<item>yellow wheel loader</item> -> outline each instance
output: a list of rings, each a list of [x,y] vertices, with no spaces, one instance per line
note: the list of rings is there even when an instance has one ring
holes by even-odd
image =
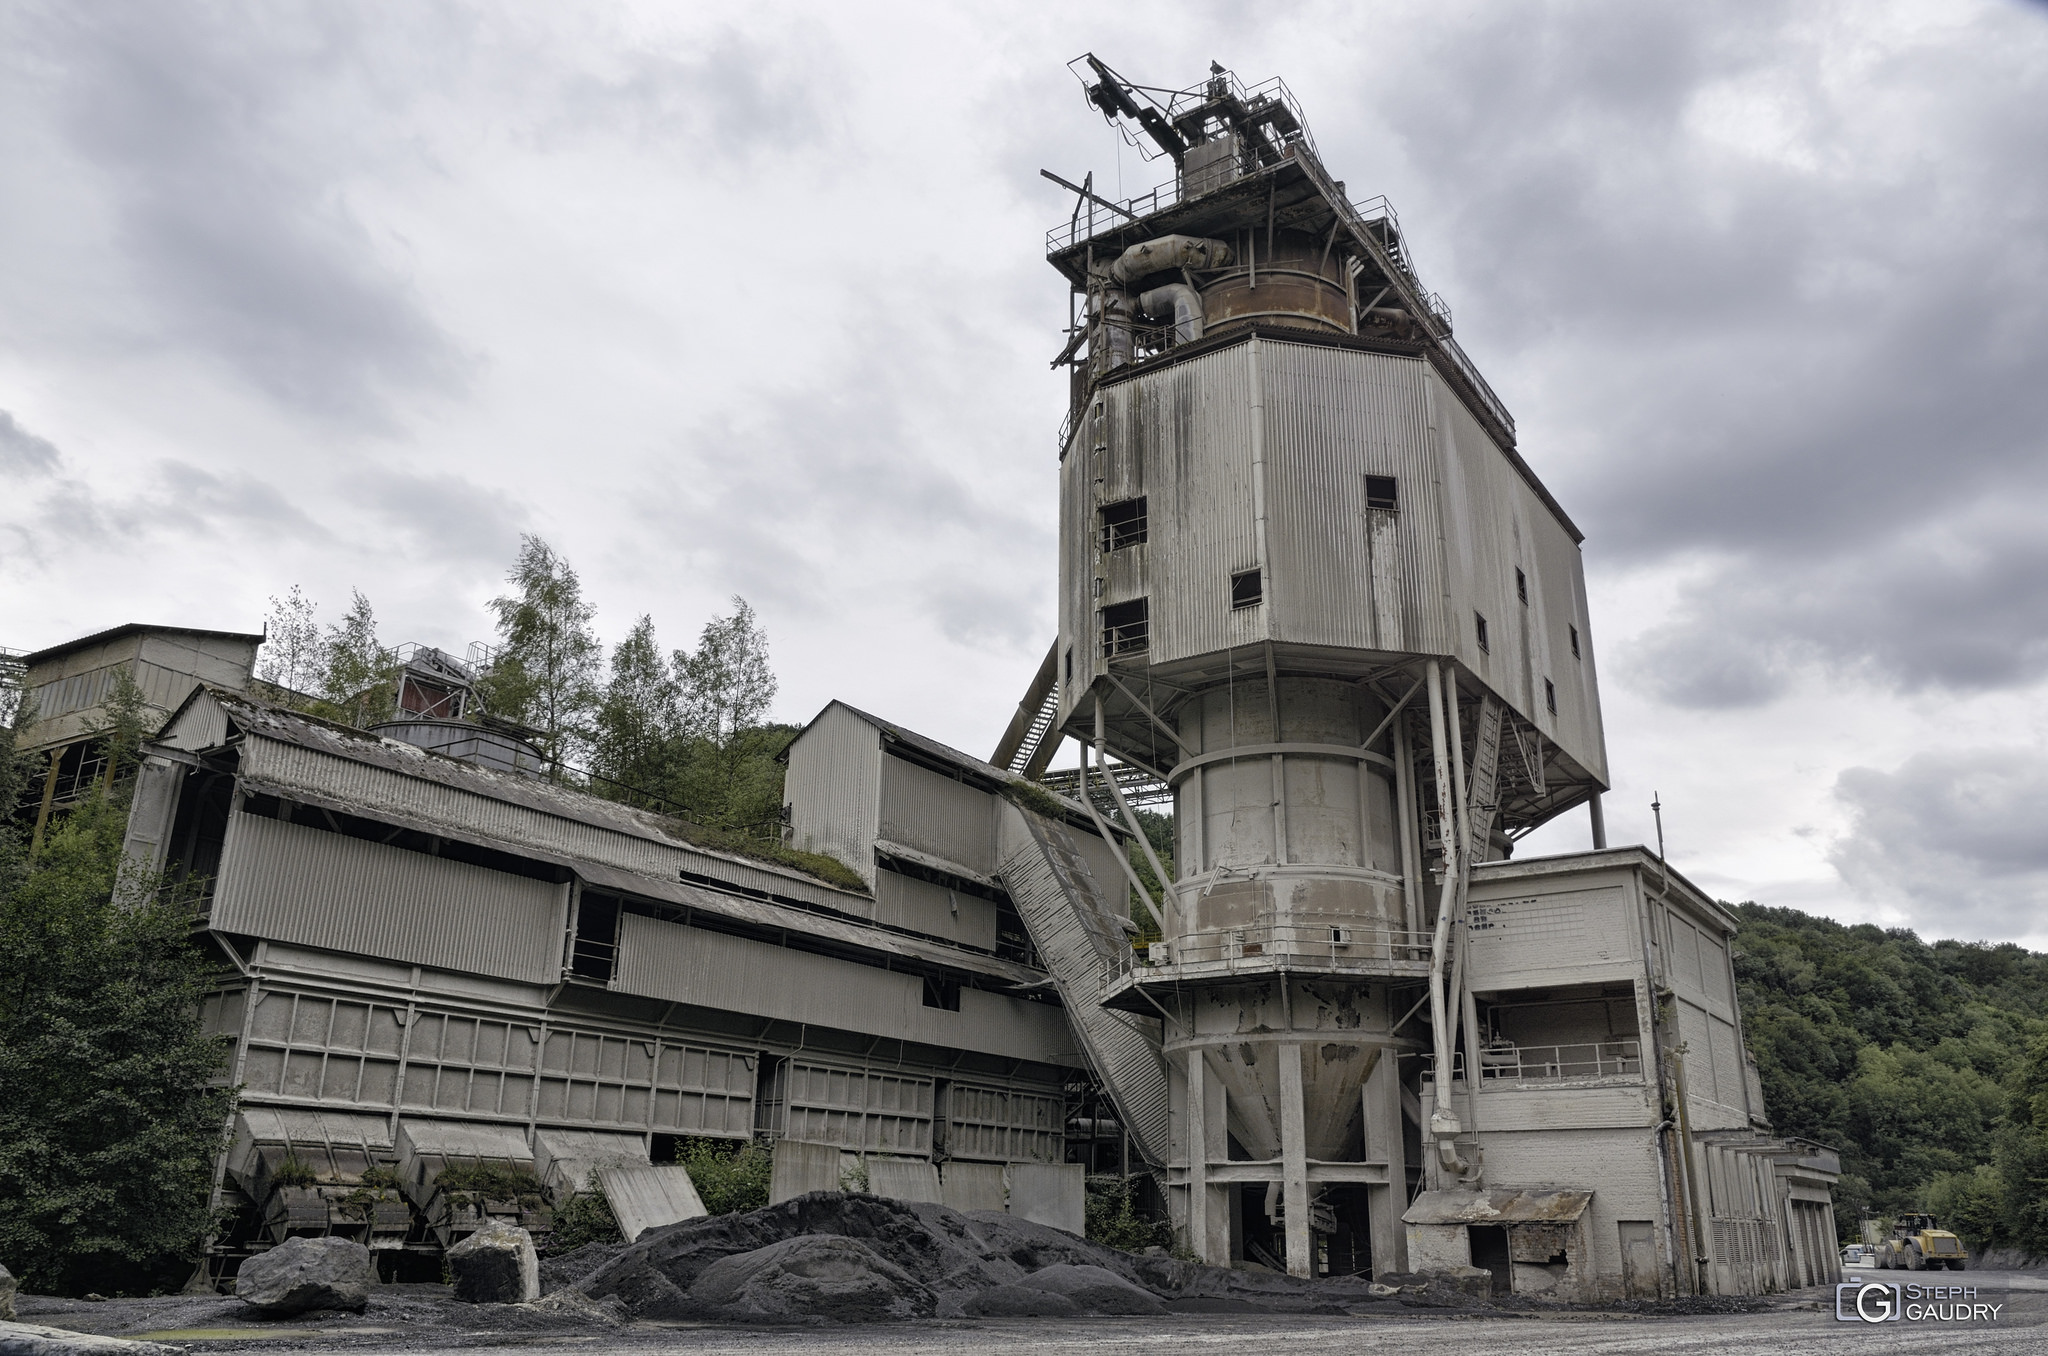
[[[1932,1269],[1964,1270],[1968,1254],[1960,1238],[1952,1232],[1939,1228],[1934,1216],[1927,1214],[1900,1215],[1893,1223],[1890,1234],[1877,1243],[1878,1268],[1918,1271]]]

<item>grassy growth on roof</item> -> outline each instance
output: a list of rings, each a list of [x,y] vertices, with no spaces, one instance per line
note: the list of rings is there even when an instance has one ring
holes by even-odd
[[[1058,797],[1038,783],[1016,777],[1005,784],[1001,793],[1004,797],[1020,807],[1050,819],[1063,820],[1070,808]]]

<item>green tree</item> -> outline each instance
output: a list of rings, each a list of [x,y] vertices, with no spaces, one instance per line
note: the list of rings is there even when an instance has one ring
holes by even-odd
[[[583,740],[582,722],[597,702],[597,674],[603,651],[590,625],[595,611],[582,597],[580,580],[570,563],[538,536],[523,535],[517,561],[506,577],[515,590],[490,601],[502,647],[480,686],[488,709],[537,728],[545,754],[558,762],[568,760]]]
[[[341,622],[326,629],[320,689],[329,709],[320,713],[362,727],[389,720],[395,712],[398,666],[395,651],[380,643],[374,611],[368,598],[359,590],[352,590],[351,606]]]
[[[691,816],[705,823],[764,837],[777,837],[784,773],[778,758],[795,736],[795,726],[760,724],[779,687],[769,663],[767,638],[747,601],[735,595],[732,615],[708,620],[694,651],[676,651],[672,661],[681,696],[685,741],[674,783]]]
[[[328,667],[325,640],[315,619],[317,607],[295,583],[283,598],[271,596],[257,677],[274,688],[290,703],[300,706],[322,686]]]
[[[603,780],[596,789],[609,797],[659,810],[672,793],[677,761],[682,754],[682,718],[679,686],[658,645],[651,617],[643,615],[611,655],[610,675],[591,722],[591,771]]]
[[[119,676],[100,735],[109,744],[116,776],[57,821],[30,862],[17,824],[0,826],[0,1253],[28,1288],[55,1291],[146,1291],[180,1281],[209,1230],[208,1189],[234,1095],[213,1083],[224,1067],[225,1045],[201,1032],[198,1011],[208,968],[190,941],[188,919],[156,897],[154,880],[120,870],[130,777],[151,712],[127,673]],[[11,737],[6,748],[10,779],[21,776]]]

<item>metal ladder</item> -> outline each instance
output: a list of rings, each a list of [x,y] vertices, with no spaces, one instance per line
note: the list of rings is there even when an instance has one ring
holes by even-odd
[[[1104,1087],[1135,1148],[1151,1164],[1164,1167],[1169,1157],[1168,1072],[1155,1022],[1102,1006],[1103,977],[1125,942],[1120,916],[1111,907],[1066,826],[1015,806],[1006,806],[1003,813],[1020,817],[1031,844],[1014,850],[1000,865],[1000,875],[1063,1002],[1082,1053]]]

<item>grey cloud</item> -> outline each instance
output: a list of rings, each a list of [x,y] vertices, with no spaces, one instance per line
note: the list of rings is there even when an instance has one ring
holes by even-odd
[[[131,519],[146,518],[156,527],[177,523],[195,534],[234,522],[250,523],[270,532],[289,531],[304,540],[324,540],[332,535],[271,484],[242,473],[224,477],[184,462],[167,461],[158,466],[159,487],[125,506],[122,511]]]
[[[399,392],[452,389],[463,379],[467,361],[438,327],[413,287],[386,259],[394,250],[360,219],[342,186],[360,146],[321,123],[340,117],[355,138],[373,139],[380,110],[349,87],[356,37],[338,15],[316,7],[279,14],[267,7],[140,6],[51,10],[35,36],[59,87],[73,144],[102,172],[116,203],[122,265],[156,313],[164,342],[210,353],[278,402],[323,418],[372,427],[389,424],[388,400]]]
[[[2016,496],[2019,504],[1982,503],[1913,532],[1881,537],[1819,558],[1801,560],[1757,554],[1723,564],[1679,592],[1670,621],[1651,630],[1621,663],[1626,675],[1679,706],[1711,707],[1752,706],[1780,694],[1802,666],[1817,665],[1843,676],[1860,676],[1908,690],[1986,691],[2031,684],[2048,674],[2048,545],[2032,510],[2042,490],[2033,488]]]
[[[408,535],[414,546],[428,548],[433,556],[444,561],[510,561],[528,514],[524,507],[508,494],[453,475],[424,475],[374,468],[356,469],[348,494]]]
[[[1733,8],[1543,6],[1433,32],[1371,88],[1376,120],[1395,129],[1416,196],[1405,207],[1428,282],[1452,291],[1464,340],[1523,419],[1524,451],[1589,533],[1589,550],[1621,569],[1688,558],[1717,561],[1642,657],[1672,700],[1705,705],[1761,701],[1802,664],[1844,665],[1898,686],[1999,687],[2039,677],[2044,559],[2025,531],[1978,532],[1989,507],[2042,494],[2048,413],[2048,225],[2048,126],[2037,115],[2048,10],[1984,7],[1971,28],[1931,29],[1866,73],[1845,58],[1857,21],[1819,41],[1810,8],[1769,3]],[[1815,159],[1734,152],[1700,133],[1702,98],[1730,87],[1732,108]]]
[[[0,410],[0,472],[28,477],[54,474],[60,465],[61,455],[53,443],[32,433],[21,425],[9,411]]]
[[[839,130],[822,97],[847,63],[803,49],[804,40],[770,42],[725,29],[693,51],[679,52],[644,46],[621,53],[610,71],[581,73],[564,84],[559,107],[544,123],[542,135],[551,140],[583,139],[596,127],[610,131],[624,127],[638,137],[687,145],[695,163],[706,156],[729,167],[755,164],[761,156],[816,150],[834,141]]]
[[[1939,935],[2002,938],[2040,934],[2043,907],[2048,905],[2048,836],[2041,833],[2041,806],[2048,801],[2048,749],[1975,749],[1915,755],[1893,772],[1854,767],[1840,774],[1835,796],[1851,812],[1852,830],[1834,844],[1830,859],[1849,886],[1884,901],[1901,903]]]

